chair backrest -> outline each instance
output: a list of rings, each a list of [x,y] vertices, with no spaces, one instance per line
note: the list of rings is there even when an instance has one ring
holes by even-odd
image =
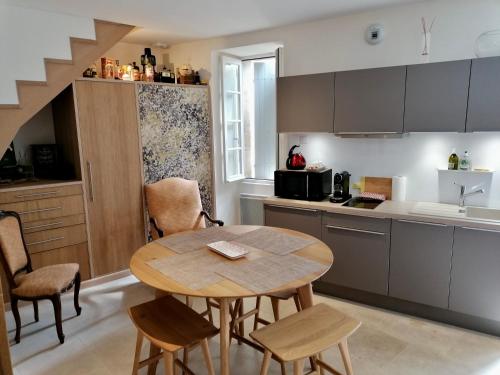
[[[197,181],[184,179],[175,177],[176,178],[167,178],[152,184],[145,185],[145,192],[149,214],[154,220],[158,228],[163,231],[163,235],[167,235],[188,230],[203,228],[206,226],[204,218],[201,214],[202,208],[201,198]],[[154,239],[157,236],[153,235]]]
[[[31,272],[31,262],[22,231],[22,226],[20,218],[16,212],[10,211],[0,211],[0,259],[11,287],[15,286],[14,276],[22,271]]]

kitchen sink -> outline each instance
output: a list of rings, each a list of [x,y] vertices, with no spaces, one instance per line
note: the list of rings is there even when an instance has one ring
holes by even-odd
[[[483,220],[489,220],[500,221],[500,209],[496,209],[480,207],[466,207],[466,210],[465,215],[467,218]]]

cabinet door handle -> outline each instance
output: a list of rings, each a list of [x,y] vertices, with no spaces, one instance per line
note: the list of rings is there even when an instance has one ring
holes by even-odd
[[[45,208],[41,209],[30,210],[26,211],[18,212],[19,215],[22,215],[34,213],[44,212],[58,210],[62,209],[62,206],[58,206],[58,207]]]
[[[89,198],[90,202],[94,202],[94,191],[93,187],[92,170],[91,162],[89,161],[87,161],[88,178],[89,190]]]
[[[281,205],[269,204],[265,204],[265,206],[277,208],[289,209],[294,210],[309,212],[313,212],[315,213],[321,211],[317,209],[303,208],[297,207],[293,207]]]
[[[484,229],[479,228],[465,227],[458,227],[460,228],[468,230],[480,231],[485,232],[500,234],[500,230]]]
[[[419,221],[407,220],[401,219],[395,221],[406,223],[416,224],[425,225],[435,226],[442,227],[448,227],[448,225],[446,224],[434,223]]]
[[[27,246],[37,245],[47,243],[64,239],[64,236],[60,236],[62,237],[56,237],[44,240],[32,242],[30,243],[26,243]]]
[[[42,228],[54,226],[61,225],[64,223],[61,221],[59,222],[50,223],[46,224],[43,224],[31,226],[25,226],[24,229],[26,230]]]
[[[387,233],[381,232],[371,231],[358,229],[343,227],[328,225],[326,225],[326,228],[352,232],[368,234],[376,235],[381,236],[385,236],[386,234]]]
[[[35,193],[27,194],[22,194],[14,196],[17,198],[22,198],[37,197],[51,195],[55,195],[59,192],[57,191],[50,191],[48,192]]]
[[[402,132],[386,131],[388,132],[336,132],[333,134],[340,135],[375,135],[394,134],[402,134]]]

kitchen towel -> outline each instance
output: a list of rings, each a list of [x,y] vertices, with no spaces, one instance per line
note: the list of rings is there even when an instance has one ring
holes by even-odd
[[[406,196],[407,178],[404,176],[393,176],[392,179],[392,200],[395,201],[404,201],[406,200]]]

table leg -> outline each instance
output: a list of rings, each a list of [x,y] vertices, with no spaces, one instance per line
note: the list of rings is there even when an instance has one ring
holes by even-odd
[[[305,309],[313,306],[313,297],[312,284],[308,284],[303,286],[297,289],[297,290],[299,297],[300,302],[302,309]]]
[[[229,303],[229,299],[225,298],[221,298],[219,302],[220,306],[220,371],[221,375],[230,375],[229,362],[230,333],[230,324]]]

